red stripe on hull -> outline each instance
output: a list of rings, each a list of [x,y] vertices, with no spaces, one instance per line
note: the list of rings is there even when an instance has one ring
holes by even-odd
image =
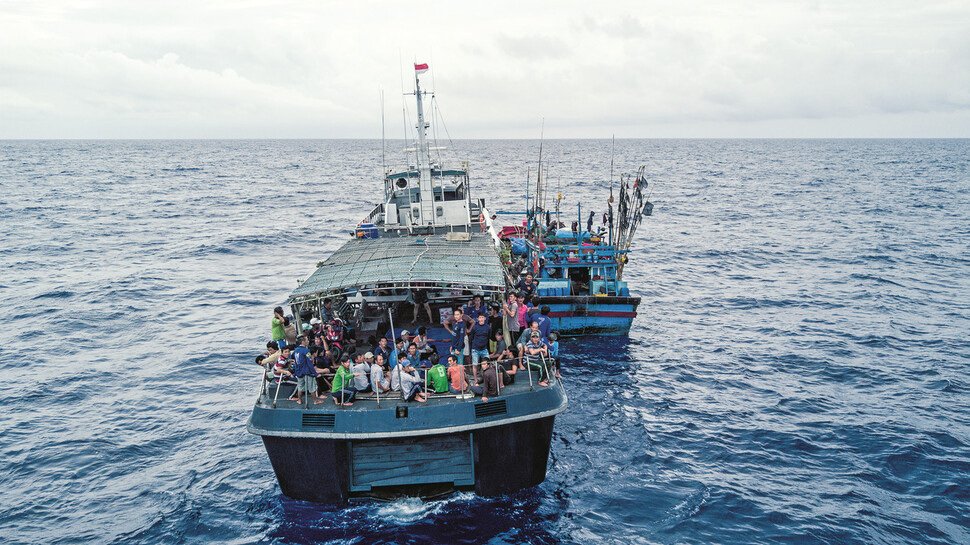
[[[632,318],[636,316],[636,312],[630,311],[553,311],[549,313],[549,318],[558,317],[598,317],[621,318]]]

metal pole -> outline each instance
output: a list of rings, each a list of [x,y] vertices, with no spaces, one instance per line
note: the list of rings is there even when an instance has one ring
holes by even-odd
[[[532,379],[531,366],[531,362],[529,358],[529,354],[523,354],[527,372],[528,372],[530,384],[530,390],[534,390],[533,380]],[[527,349],[523,346],[523,352]]]
[[[277,383],[277,389],[274,396],[273,404],[273,408],[276,408],[279,391],[282,385],[282,375],[281,373],[280,379]]]
[[[501,392],[502,386],[502,381],[499,375],[498,366],[497,361],[494,365],[495,369],[495,373],[497,386],[497,391],[500,395]]]
[[[581,203],[577,203],[578,211],[577,234],[577,243],[580,247],[582,243],[582,220]]]

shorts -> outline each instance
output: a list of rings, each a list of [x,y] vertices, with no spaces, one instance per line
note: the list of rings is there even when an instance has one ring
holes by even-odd
[[[481,361],[488,360],[489,356],[489,352],[486,350],[472,350],[471,356],[473,365],[479,365]]]
[[[297,387],[299,392],[304,393],[317,393],[317,384],[316,377],[309,375],[305,376],[299,377],[297,379]]]

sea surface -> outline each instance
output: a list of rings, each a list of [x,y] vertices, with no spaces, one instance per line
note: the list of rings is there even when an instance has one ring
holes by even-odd
[[[490,543],[673,544],[685,543],[970,544],[970,140],[618,140],[612,178],[646,164],[654,210],[636,236],[625,278],[643,300],[629,338],[591,338],[565,343],[564,373],[570,408],[557,419],[546,482],[507,497],[485,499],[464,493],[440,501],[318,505],[283,498],[260,440],[244,430],[259,384],[254,358],[269,336],[271,312],[381,197],[381,142],[354,140],[271,140],[263,141],[0,141],[0,377],[0,543],[172,543]],[[563,195],[563,215],[603,210],[610,189],[610,140],[547,140],[542,147],[548,188]],[[474,190],[495,210],[522,211],[527,174],[537,172],[538,141],[459,141],[443,154],[469,160]],[[387,143],[388,164],[397,165],[402,142]]]

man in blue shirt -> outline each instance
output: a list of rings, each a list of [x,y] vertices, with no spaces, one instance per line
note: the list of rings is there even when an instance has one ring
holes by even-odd
[[[531,322],[532,321],[538,322],[540,332],[543,339],[548,339],[551,326],[551,319],[547,316],[550,312],[550,307],[547,305],[543,305],[540,310],[540,313],[530,317]]]
[[[515,287],[516,290],[525,293],[525,299],[527,302],[531,302],[536,292],[538,283],[534,281],[533,273],[527,272],[524,279],[520,280],[519,282]]]
[[[476,321],[479,315],[487,315],[487,309],[482,304],[482,299],[481,295],[474,295],[471,303],[464,308],[464,312],[471,320]]]
[[[317,383],[316,378],[319,374],[315,367],[308,347],[309,341],[308,337],[304,336],[300,336],[297,340],[298,346],[294,351],[294,374],[297,378],[297,383],[296,400],[298,404],[302,404],[302,394],[306,393],[314,398],[314,404],[324,403],[325,399],[317,395]]]
[[[454,311],[452,319],[446,321],[443,325],[452,337],[452,342],[450,348],[450,353],[456,355],[460,360],[465,346],[464,341],[465,343],[466,328],[461,309],[457,307]]]
[[[471,354],[473,374],[477,379],[478,373],[478,368],[480,360],[485,360],[489,358],[488,343],[491,329],[486,322],[486,315],[483,313],[478,315],[477,322],[469,331],[469,339],[471,346]]]
[[[380,355],[382,356],[384,361],[387,362],[393,361],[391,359],[391,354],[392,350],[388,345],[388,341],[386,337],[381,337],[379,341],[378,346],[374,348],[373,352],[375,356]]]

